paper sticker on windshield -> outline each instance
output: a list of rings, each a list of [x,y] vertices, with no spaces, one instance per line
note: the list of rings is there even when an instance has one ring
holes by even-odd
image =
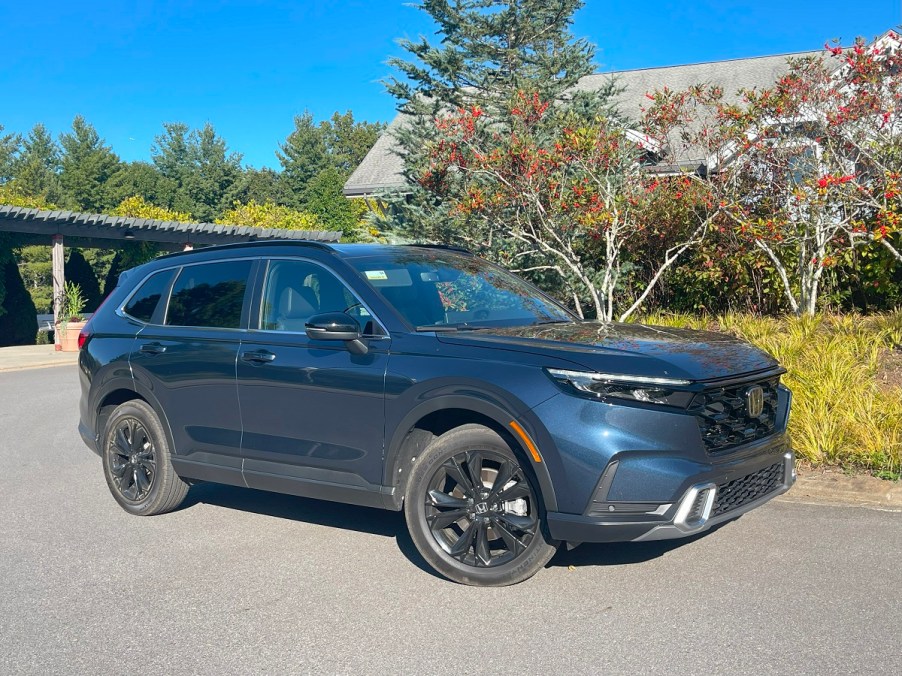
[[[367,279],[372,280],[387,280],[388,277],[385,271],[379,270],[370,270],[365,272]]]

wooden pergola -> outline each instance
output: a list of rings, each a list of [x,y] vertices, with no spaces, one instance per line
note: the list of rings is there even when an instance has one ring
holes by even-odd
[[[327,231],[304,231],[202,223],[193,223],[81,213],[61,210],[42,210],[10,206],[0,204],[0,232],[18,233],[21,244],[52,245],[52,274],[54,323],[60,322],[61,301],[65,282],[64,266],[66,241],[80,248],[115,248],[124,241],[144,241],[157,243],[164,249],[175,251],[201,246],[263,240],[300,240],[326,242],[339,242],[341,232]],[[58,347],[60,338],[56,334],[56,340]]]

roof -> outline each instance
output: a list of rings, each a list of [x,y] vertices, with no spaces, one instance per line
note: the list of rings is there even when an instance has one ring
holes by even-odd
[[[57,210],[44,210],[0,205],[0,232],[10,232],[49,236],[58,234],[63,236],[89,239],[149,241],[181,245],[187,244],[204,245],[263,240],[298,240],[328,242],[339,242],[341,232],[327,231],[291,230],[203,223],[188,223]]]
[[[647,101],[644,94],[666,87],[675,91],[685,90],[696,84],[708,84],[722,86],[726,102],[739,101],[738,90],[768,87],[788,71],[788,58],[823,54],[823,50],[813,51],[683,65],[599,73],[583,77],[574,88],[578,90],[600,89],[614,77],[623,90],[615,99],[622,114],[631,119],[638,119],[642,113],[641,108]],[[372,194],[386,189],[404,187],[402,158],[395,152],[396,143],[392,134],[404,121],[404,116],[399,114],[383,133],[370,151],[345,183],[344,194],[350,197]],[[680,160],[692,160],[687,157]]]

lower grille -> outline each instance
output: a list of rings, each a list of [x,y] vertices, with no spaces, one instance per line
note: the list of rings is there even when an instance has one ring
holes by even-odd
[[[723,484],[718,485],[711,516],[714,517],[735,510],[764,496],[775,490],[782,485],[784,478],[784,465],[782,461],[748,475]]]

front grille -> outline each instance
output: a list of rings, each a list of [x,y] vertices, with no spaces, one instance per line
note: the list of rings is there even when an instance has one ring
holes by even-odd
[[[784,462],[778,462],[746,476],[718,485],[711,516],[714,517],[735,510],[764,496],[775,490],[782,485],[784,477]]]
[[[767,437],[773,433],[776,426],[779,376],[775,378],[707,390],[696,395],[690,404],[688,412],[696,417],[705,446],[709,453],[723,453],[743,444]],[[746,392],[755,384],[763,389],[763,410],[760,416],[752,417],[748,414]]]

